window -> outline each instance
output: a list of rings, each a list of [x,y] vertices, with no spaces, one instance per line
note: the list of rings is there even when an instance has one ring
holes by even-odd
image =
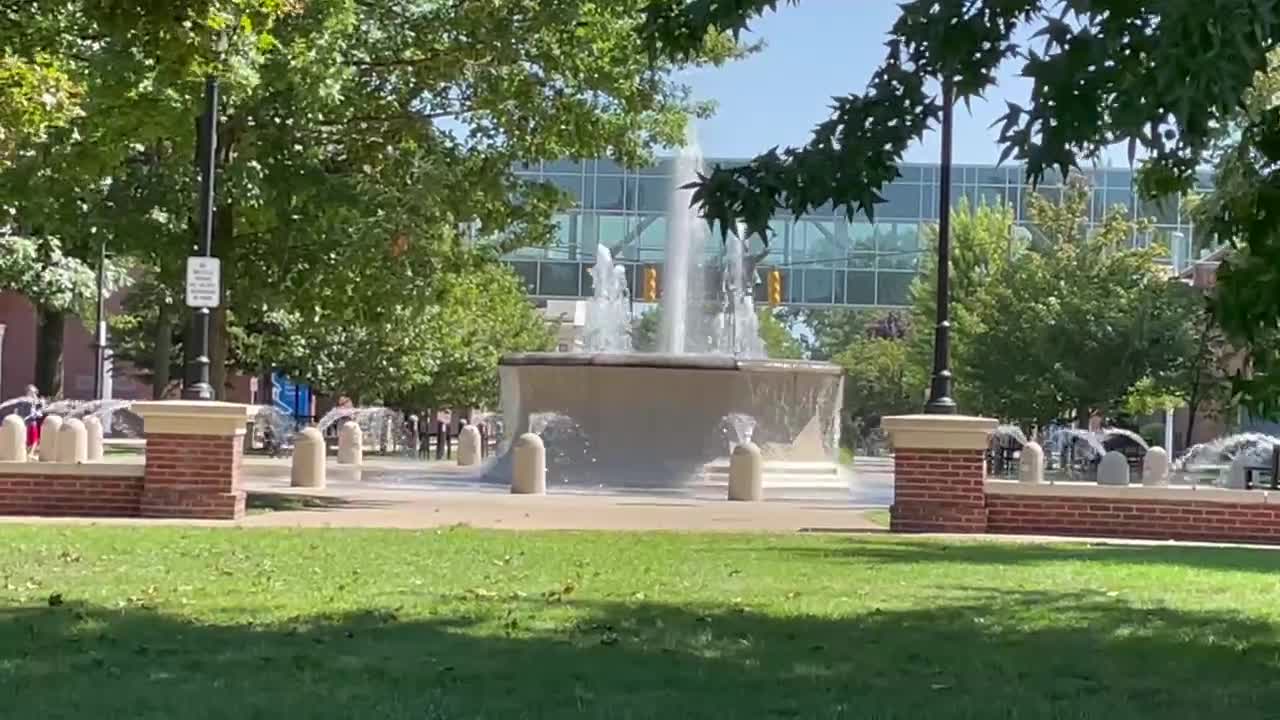
[[[1176,224],[1178,219],[1178,200],[1175,196],[1153,200],[1140,199],[1138,212],[1139,218],[1151,218],[1155,224],[1168,225]]]
[[[602,210],[626,210],[624,178],[617,176],[598,176],[596,180],[595,201],[595,208]]]
[[[803,299],[805,303],[822,304],[830,304],[833,298],[834,274],[832,270],[805,270],[803,274]]]
[[[882,188],[881,193],[886,202],[875,205],[876,218],[919,218],[921,210],[921,185],[893,182]]]
[[[867,253],[875,251],[875,226],[864,222],[855,222],[849,226],[850,242],[853,253]]]
[[[575,160],[558,160],[556,161],[548,162],[544,164],[544,171],[548,173],[557,173],[578,174],[582,172],[583,168],[583,163]]]
[[[672,184],[667,178],[659,177],[643,177],[638,179],[638,191],[639,195],[637,207],[641,212],[667,213],[669,201],[672,190]]]
[[[596,160],[596,173],[606,175],[621,175],[626,173],[626,169],[622,166],[611,159],[604,158]]]
[[[899,272],[883,272],[878,275],[877,302],[882,305],[909,305],[910,287],[915,277],[915,273]]]
[[[566,175],[547,175],[542,180],[551,184],[571,198],[575,206],[580,206],[583,199],[583,177],[579,175],[572,176]]]
[[[629,250],[625,257],[639,257],[643,259],[660,260],[664,258],[668,232],[667,218],[662,216],[648,216],[640,219],[639,224],[631,231],[638,234],[637,240],[631,247],[636,250]]]
[[[880,256],[880,267],[901,267],[900,263],[907,263],[906,267],[910,267],[911,260],[908,256],[918,253],[921,248],[920,231],[920,225],[916,223],[886,223],[877,225],[877,250]]]
[[[543,262],[539,267],[539,288],[540,294],[550,296],[579,296],[579,272],[580,264],[575,262]]]
[[[1104,214],[1108,213],[1118,206],[1123,207],[1126,217],[1132,217],[1134,210],[1134,194],[1130,188],[1107,188],[1105,196],[1105,205]]]
[[[990,207],[998,207],[1008,202],[1007,193],[1005,187],[985,186],[981,186],[976,189],[976,203],[972,209],[975,210],[979,207],[985,206]]]
[[[536,262],[517,261],[511,263],[511,267],[520,280],[529,294],[537,294],[538,266]]]
[[[597,220],[597,226],[598,230],[597,243],[611,249],[615,248],[626,243],[629,238],[629,233],[635,222],[634,218],[624,215],[600,215]]]
[[[847,304],[856,305],[874,305],[876,300],[876,273],[872,271],[863,271],[851,270],[846,275],[846,289],[845,296]]]

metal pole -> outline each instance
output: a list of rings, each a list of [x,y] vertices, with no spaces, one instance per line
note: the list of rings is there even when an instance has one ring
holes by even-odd
[[[219,89],[217,77],[210,76],[206,79],[205,98],[205,113],[201,129],[200,147],[201,183],[199,202],[199,255],[209,258],[212,254],[213,212],[216,163]],[[214,398],[214,390],[210,384],[209,372],[210,366],[209,350],[210,308],[195,308],[192,312],[192,323],[189,340],[192,346],[183,397],[187,399],[210,400]]]
[[[951,396],[952,386],[952,374],[950,368],[950,278],[950,233],[952,149],[953,92],[951,78],[945,76],[942,80],[941,159],[939,189],[939,215],[937,261],[936,318],[933,373],[930,394],[924,412],[931,414],[955,414],[958,408]]]
[[[106,370],[106,347],[107,335],[104,305],[106,246],[105,236],[101,243],[97,270],[96,289],[97,293],[96,312],[95,361],[94,398],[98,400],[104,399],[104,377]]]

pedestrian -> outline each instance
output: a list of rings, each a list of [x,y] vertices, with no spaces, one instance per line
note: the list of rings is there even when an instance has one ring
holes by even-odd
[[[28,402],[28,410],[24,420],[26,425],[26,440],[28,451],[34,448],[39,444],[41,425],[44,418],[44,404],[35,385],[28,385],[23,397]]]

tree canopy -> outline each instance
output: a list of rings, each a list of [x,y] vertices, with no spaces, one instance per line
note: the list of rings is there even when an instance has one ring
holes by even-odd
[[[1144,155],[1148,167],[1141,190],[1152,196],[1190,191],[1197,170],[1212,160],[1233,161],[1219,155],[1225,136],[1241,174],[1206,212],[1215,236],[1238,247],[1221,270],[1217,313],[1233,338],[1264,349],[1253,353],[1253,381],[1240,387],[1259,404],[1280,408],[1280,363],[1270,341],[1280,334],[1280,112],[1272,92],[1252,91],[1280,34],[1280,4],[1273,0],[1133,2],[1126,0],[1058,3],[1045,0],[908,0],[888,35],[886,57],[864,89],[834,99],[830,118],[818,125],[806,145],[767,152],[742,166],[716,168],[700,181],[695,196],[706,219],[728,229],[744,223],[747,231],[767,238],[769,218],[781,207],[797,215],[826,204],[873,216],[883,186],[899,176],[897,167],[905,150],[939,122],[942,103],[969,102],[995,84],[997,67],[1008,61],[1032,84],[1026,103],[1010,103],[1000,125],[1001,158],[1022,161],[1033,183],[1053,168],[1063,175],[1116,143],[1127,143],[1131,160]],[[777,0],[651,0],[643,36],[657,57],[683,57],[696,50],[708,33],[726,31],[737,37],[756,18],[783,5]]]
[[[648,59],[639,32],[644,19],[642,0],[477,0],[472,2],[219,0],[176,8],[84,0],[56,4],[32,0],[17,19],[26,59],[51,56],[74,90],[74,110],[47,122],[32,120],[9,164],[0,163],[0,207],[13,208],[11,229],[58,242],[69,257],[88,260],[104,237],[113,255],[131,258],[162,300],[178,297],[182,265],[194,242],[195,130],[206,75],[220,79],[224,105],[218,133],[214,252],[223,262],[223,303],[214,314],[212,384],[221,391],[228,366],[251,373],[278,365],[331,391],[346,383],[377,399],[422,395],[438,373],[457,372],[460,396],[483,396],[478,374],[492,373],[493,353],[458,350],[457,342],[487,342],[504,323],[511,332],[499,339],[541,348],[540,317],[497,263],[497,252],[546,242],[553,235],[552,216],[567,200],[551,186],[520,181],[512,171],[516,165],[566,157],[611,156],[626,164],[640,164],[654,148],[681,140],[687,116],[706,111],[672,75],[685,65],[724,61],[743,52],[731,38],[712,32],[699,50],[678,61]],[[182,322],[183,309],[166,301],[117,326],[135,334],[152,332],[157,346]],[[484,317],[463,323],[453,307]]]

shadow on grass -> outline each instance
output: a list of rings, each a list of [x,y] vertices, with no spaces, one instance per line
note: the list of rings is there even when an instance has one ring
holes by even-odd
[[[5,717],[110,718],[655,718],[1147,718],[1201,720],[1218,716],[1241,720],[1274,716],[1280,704],[1277,627],[1241,617],[1130,606],[1122,601],[1083,594],[1003,593],[977,596],[966,604],[900,611],[876,610],[841,618],[758,614],[747,608],[710,610],[645,602],[588,604],[490,596],[454,602],[448,614],[402,619],[392,608],[293,620],[276,626],[207,625],[140,608],[110,609],[86,604],[0,611],[0,703]]]
[[[330,496],[308,495],[285,493],[249,492],[246,499],[246,508],[249,513],[301,511],[328,511],[348,509],[373,509],[391,506],[391,502]]]
[[[1280,550],[1220,547],[1200,547],[1180,545],[1141,545],[1072,543],[1008,542],[1007,538],[997,541],[976,538],[971,540],[929,542],[911,539],[882,539],[870,544],[851,540],[848,544],[822,547],[793,546],[782,543],[772,548],[774,552],[809,558],[820,558],[838,561],[853,560],[889,563],[951,563],[981,565],[1022,565],[1042,563],[1081,562],[1112,564],[1156,563],[1206,569],[1246,571],[1275,575],[1280,573]]]

